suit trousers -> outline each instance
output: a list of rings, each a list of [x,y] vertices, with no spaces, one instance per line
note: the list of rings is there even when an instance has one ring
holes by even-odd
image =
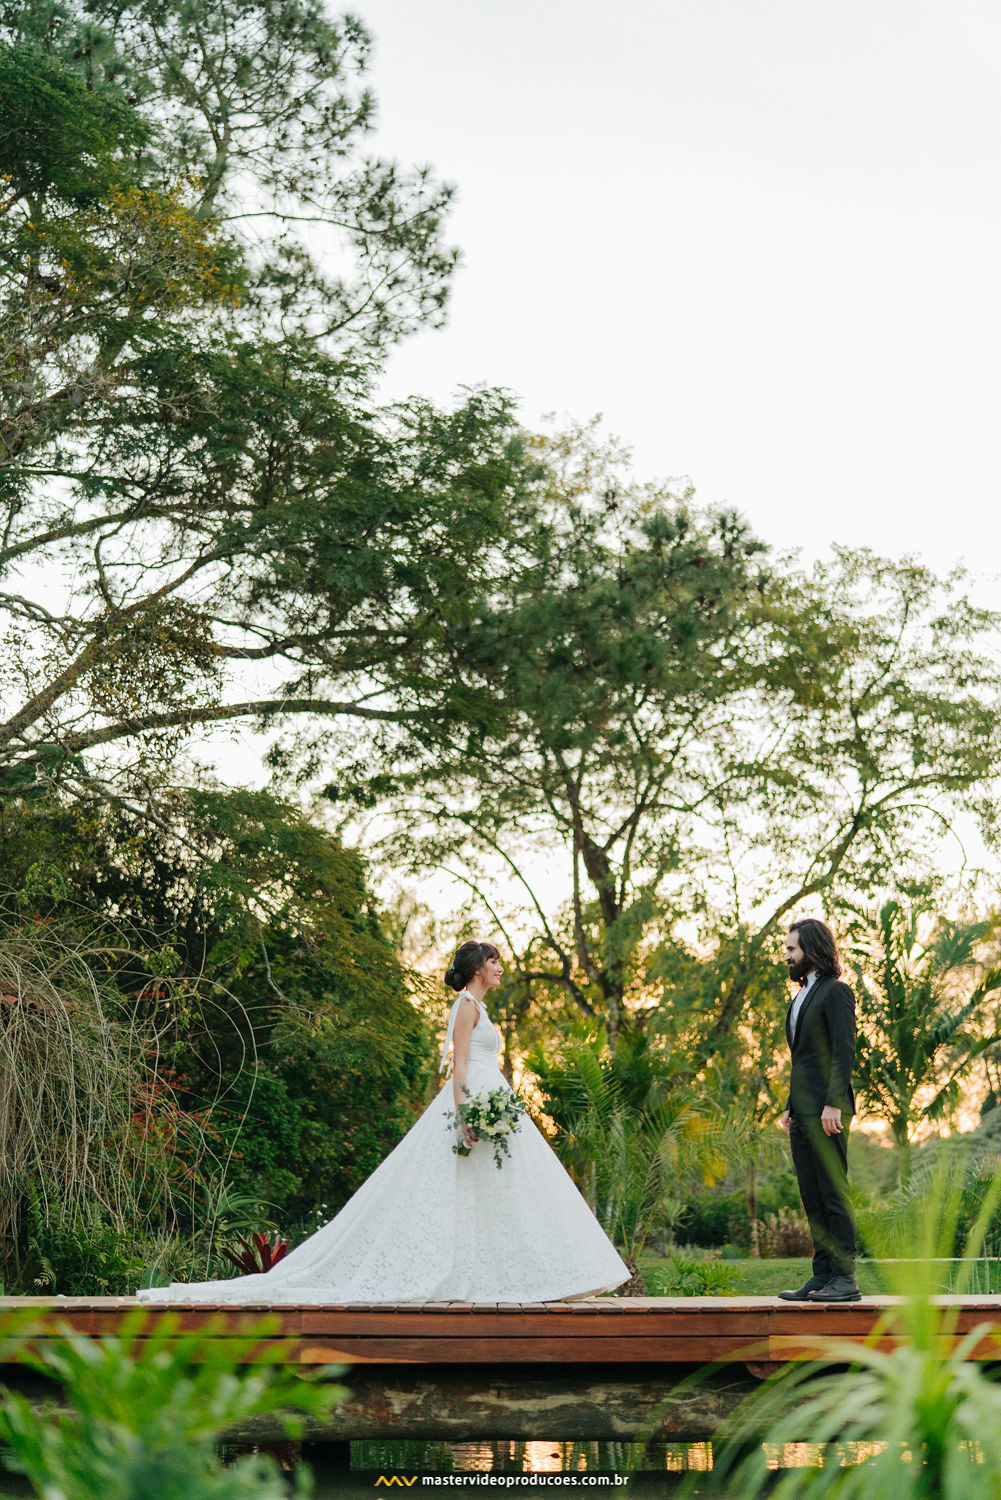
[[[855,1221],[848,1188],[847,1157],[848,1132],[845,1124],[840,1134],[828,1137],[823,1131],[819,1115],[792,1115],[789,1135],[800,1194],[814,1243],[813,1274],[826,1278],[838,1274],[854,1275],[856,1248]]]

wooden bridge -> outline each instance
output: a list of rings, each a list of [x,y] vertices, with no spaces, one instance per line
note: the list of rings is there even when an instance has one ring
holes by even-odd
[[[835,1306],[786,1303],[773,1298],[609,1298],[542,1304],[482,1304],[308,1305],[243,1308],[202,1304],[148,1310],[150,1331],[168,1311],[184,1329],[198,1330],[212,1319],[216,1338],[248,1334],[265,1314],[274,1323],[268,1342],[279,1344],[287,1362],[306,1369],[333,1364],[348,1367],[343,1377],[352,1395],[313,1436],[329,1439],[369,1438],[514,1439],[544,1435],[562,1439],[628,1438],[651,1433],[663,1442],[706,1439],[758,1380],[787,1361],[811,1359],[830,1352],[831,1340],[891,1348],[905,1335],[885,1320],[902,1299],[882,1296]],[[0,1329],[4,1312],[30,1308],[46,1330],[61,1324],[91,1337],[115,1333],[136,1301],[112,1298],[0,1298]],[[986,1327],[970,1358],[1001,1362],[1001,1296],[936,1298],[937,1305],[955,1311],[949,1344],[979,1326]],[[719,1367],[711,1375],[692,1383],[691,1373],[707,1364]]]

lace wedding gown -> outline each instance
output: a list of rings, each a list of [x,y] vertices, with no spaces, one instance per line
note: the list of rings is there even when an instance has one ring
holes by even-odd
[[[424,1301],[535,1302],[583,1296],[621,1285],[630,1273],[539,1130],[525,1117],[509,1139],[510,1153],[498,1170],[488,1143],[475,1144],[467,1157],[454,1154],[453,1090],[450,1078],[417,1122],[338,1214],[268,1272],[212,1282],[145,1289],[136,1294],[144,1302],[275,1304]],[[497,1065],[501,1038],[481,1004],[472,1034],[466,1082],[470,1093],[509,1087]],[[462,994],[453,1007],[442,1056],[444,1063]]]

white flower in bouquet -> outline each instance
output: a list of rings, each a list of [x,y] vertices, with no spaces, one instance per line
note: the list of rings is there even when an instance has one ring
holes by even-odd
[[[459,1139],[453,1146],[453,1151],[460,1156],[469,1155],[473,1144],[485,1142],[492,1147],[496,1166],[500,1169],[505,1155],[510,1155],[508,1136],[519,1128],[522,1116],[526,1111],[526,1105],[520,1097],[509,1089],[497,1089],[473,1095],[462,1085],[466,1100],[454,1111],[449,1111],[446,1117],[454,1120]]]

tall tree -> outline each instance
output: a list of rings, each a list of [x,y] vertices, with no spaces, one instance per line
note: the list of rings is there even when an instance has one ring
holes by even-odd
[[[442,415],[420,401],[383,414],[366,405],[368,380],[388,346],[443,307],[454,256],[441,239],[448,190],[360,154],[372,102],[359,84],[368,42],[356,22],[331,23],[318,5],[239,3],[137,4],[0,5],[0,150],[0,318],[8,366],[0,397],[0,602],[6,617],[5,714],[0,729],[0,785],[10,790],[58,775],[94,789],[104,766],[120,792],[126,765],[163,753],[198,724],[302,713],[391,718],[400,708],[387,694],[426,633],[439,631],[497,564],[482,537],[503,538],[517,512],[526,461],[508,400],[492,393],[469,393],[454,413]],[[324,263],[340,267],[332,282],[298,231],[342,236]]]
[[[900,867],[918,861],[955,814],[980,801],[989,819],[991,787],[1001,765],[993,616],[969,604],[959,577],[940,580],[920,565],[840,552],[826,568],[805,573],[791,560],[770,556],[736,517],[697,513],[690,498],[635,484],[617,455],[583,433],[544,451],[550,486],[530,560],[499,575],[492,596],[443,638],[432,665],[448,680],[461,682],[469,713],[457,719],[431,761],[414,740],[397,754],[398,838],[389,841],[393,859],[446,863],[482,903],[501,880],[515,879],[524,896],[517,920],[529,939],[515,942],[514,992],[559,995],[572,1012],[602,1016],[613,1038],[623,1022],[651,1017],[657,1001],[703,1062],[737,1045],[750,994],[775,962],[783,918],[838,889],[868,893],[889,884]],[[331,797],[352,791],[343,763]],[[490,919],[502,930],[506,913],[495,909]]]
[[[244,327],[261,329],[270,314],[272,336],[304,333],[356,361],[367,351],[374,356],[409,331],[442,315],[457,254],[443,243],[443,218],[453,190],[436,182],[428,169],[408,171],[364,152],[365,137],[374,122],[374,100],[364,81],[372,41],[356,16],[335,17],[317,0],[41,0],[0,4],[0,40],[38,51],[71,67],[89,92],[127,99],[147,127],[143,167],[154,180],[189,184],[196,214],[222,222],[239,237],[251,269],[252,292],[243,310]]]

